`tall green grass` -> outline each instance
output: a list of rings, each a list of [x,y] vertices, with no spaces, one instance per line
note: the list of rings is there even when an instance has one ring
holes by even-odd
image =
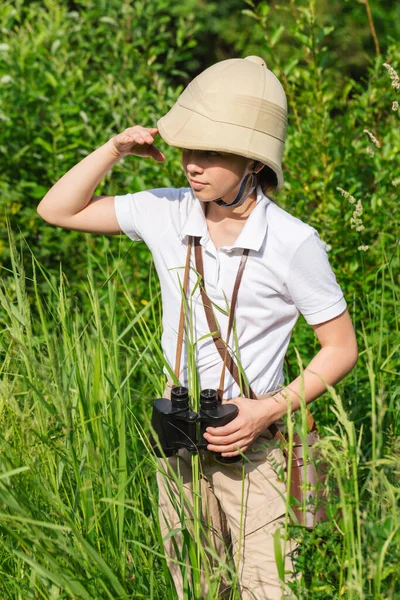
[[[150,451],[148,439],[152,399],[161,396],[164,386],[160,348],[160,299],[153,272],[149,280],[149,296],[140,309],[132,301],[124,257],[108,254],[100,261],[88,252],[88,274],[85,290],[88,309],[83,310],[61,270],[58,282],[47,274],[28,247],[23,253],[31,259],[33,297],[28,296],[21,250],[17,250],[10,230],[11,270],[4,274],[0,291],[1,346],[0,421],[0,599],[46,598],[175,598],[175,592],[163,554],[157,516],[156,461]],[[323,436],[320,446],[321,455],[328,464],[328,510],[332,519],[310,532],[287,522],[284,531],[301,543],[295,567],[303,576],[290,584],[294,598],[321,599],[331,598],[382,599],[400,597],[399,563],[400,559],[400,458],[399,425],[398,312],[397,251],[390,257],[383,256],[372,292],[365,299],[370,320],[356,322],[360,348],[359,365],[351,375],[313,404]],[[194,531],[189,531],[182,511],[183,552],[177,556],[187,582],[187,597],[200,599],[200,571],[206,571],[210,586],[209,599],[215,599],[222,575],[235,586],[234,564],[221,564],[212,549],[200,519],[194,521]],[[301,359],[306,354],[304,329],[300,323],[293,338]],[[96,287],[93,273],[101,271],[104,283]],[[195,514],[201,515],[201,497],[196,495]],[[302,426],[300,413],[290,427]],[[47,296],[38,292],[42,283],[47,284]],[[186,552],[193,568],[187,571]]]

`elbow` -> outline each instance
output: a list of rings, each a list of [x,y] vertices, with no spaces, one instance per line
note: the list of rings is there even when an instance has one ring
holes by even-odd
[[[351,364],[350,370],[352,370],[357,365],[359,353],[358,354],[358,349],[357,344],[356,346],[353,357],[353,362]]]
[[[355,335],[353,340],[351,344],[350,345],[347,349],[348,363],[348,369],[347,373],[354,369],[357,364],[359,355],[358,346],[357,341]]]
[[[51,214],[42,207],[43,200],[38,204],[38,205],[36,209],[38,214],[43,220],[52,225],[57,225],[51,217]]]
[[[47,220],[46,216],[45,215],[45,211],[43,211],[42,205],[43,199],[38,205],[36,209],[38,214],[42,219]]]

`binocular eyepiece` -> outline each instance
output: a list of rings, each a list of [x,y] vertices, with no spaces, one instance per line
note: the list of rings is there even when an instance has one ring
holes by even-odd
[[[222,404],[215,389],[205,389],[200,392],[200,409],[199,414],[190,410],[189,396],[187,387],[177,386],[171,390],[171,401],[164,398],[156,399],[153,403],[152,426],[156,433],[160,444],[166,456],[172,456],[181,448],[185,448],[192,453],[196,453],[201,449],[207,449],[208,441],[203,437],[207,427],[220,427],[232,421],[238,415],[238,407],[233,404]],[[240,461],[242,457],[240,455],[232,457],[224,457],[219,453],[214,453],[218,461],[222,463],[232,463]],[[152,445],[156,455],[161,456],[156,442],[152,438]]]

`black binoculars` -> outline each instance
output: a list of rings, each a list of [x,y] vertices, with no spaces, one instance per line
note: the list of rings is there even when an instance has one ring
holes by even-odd
[[[215,427],[223,426],[233,420],[238,415],[238,407],[233,404],[222,404],[215,389],[206,389],[200,392],[200,409],[199,414],[190,410],[188,388],[177,386],[171,390],[171,401],[164,398],[156,399],[153,403],[152,426],[158,436],[159,442],[166,456],[172,456],[181,448],[185,448],[193,454],[202,449],[207,449],[208,443],[203,434],[208,426]],[[238,462],[243,458],[239,455],[232,457],[224,457],[219,453],[214,453],[218,461],[225,464]],[[151,441],[156,456],[162,456],[153,437]]]

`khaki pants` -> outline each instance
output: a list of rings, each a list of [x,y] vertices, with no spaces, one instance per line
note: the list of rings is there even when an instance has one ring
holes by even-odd
[[[212,452],[200,451],[200,489],[203,527],[202,544],[208,559],[208,581],[203,568],[201,580],[201,598],[206,598],[209,588],[210,575],[221,579],[218,598],[228,598],[231,578],[226,571],[226,562],[229,557],[233,557],[238,586],[242,600],[276,600],[284,597],[275,559],[274,534],[282,525],[285,515],[285,505],[286,487],[281,477],[284,464],[284,457],[280,449],[274,447],[270,434],[266,430],[244,454],[251,462],[246,461],[224,465],[216,461]],[[159,518],[169,569],[174,580],[179,599],[184,600],[191,596],[184,593],[182,566],[175,561],[185,562],[190,569],[190,560],[181,556],[184,536],[193,534],[193,496],[191,455],[186,449],[182,449],[174,456],[159,460],[160,469],[157,474],[159,493]],[[289,553],[295,548],[286,541],[285,571],[290,573],[293,569]],[[183,485],[183,494],[170,472],[170,468]],[[169,381],[163,397],[170,398],[171,385]]]

